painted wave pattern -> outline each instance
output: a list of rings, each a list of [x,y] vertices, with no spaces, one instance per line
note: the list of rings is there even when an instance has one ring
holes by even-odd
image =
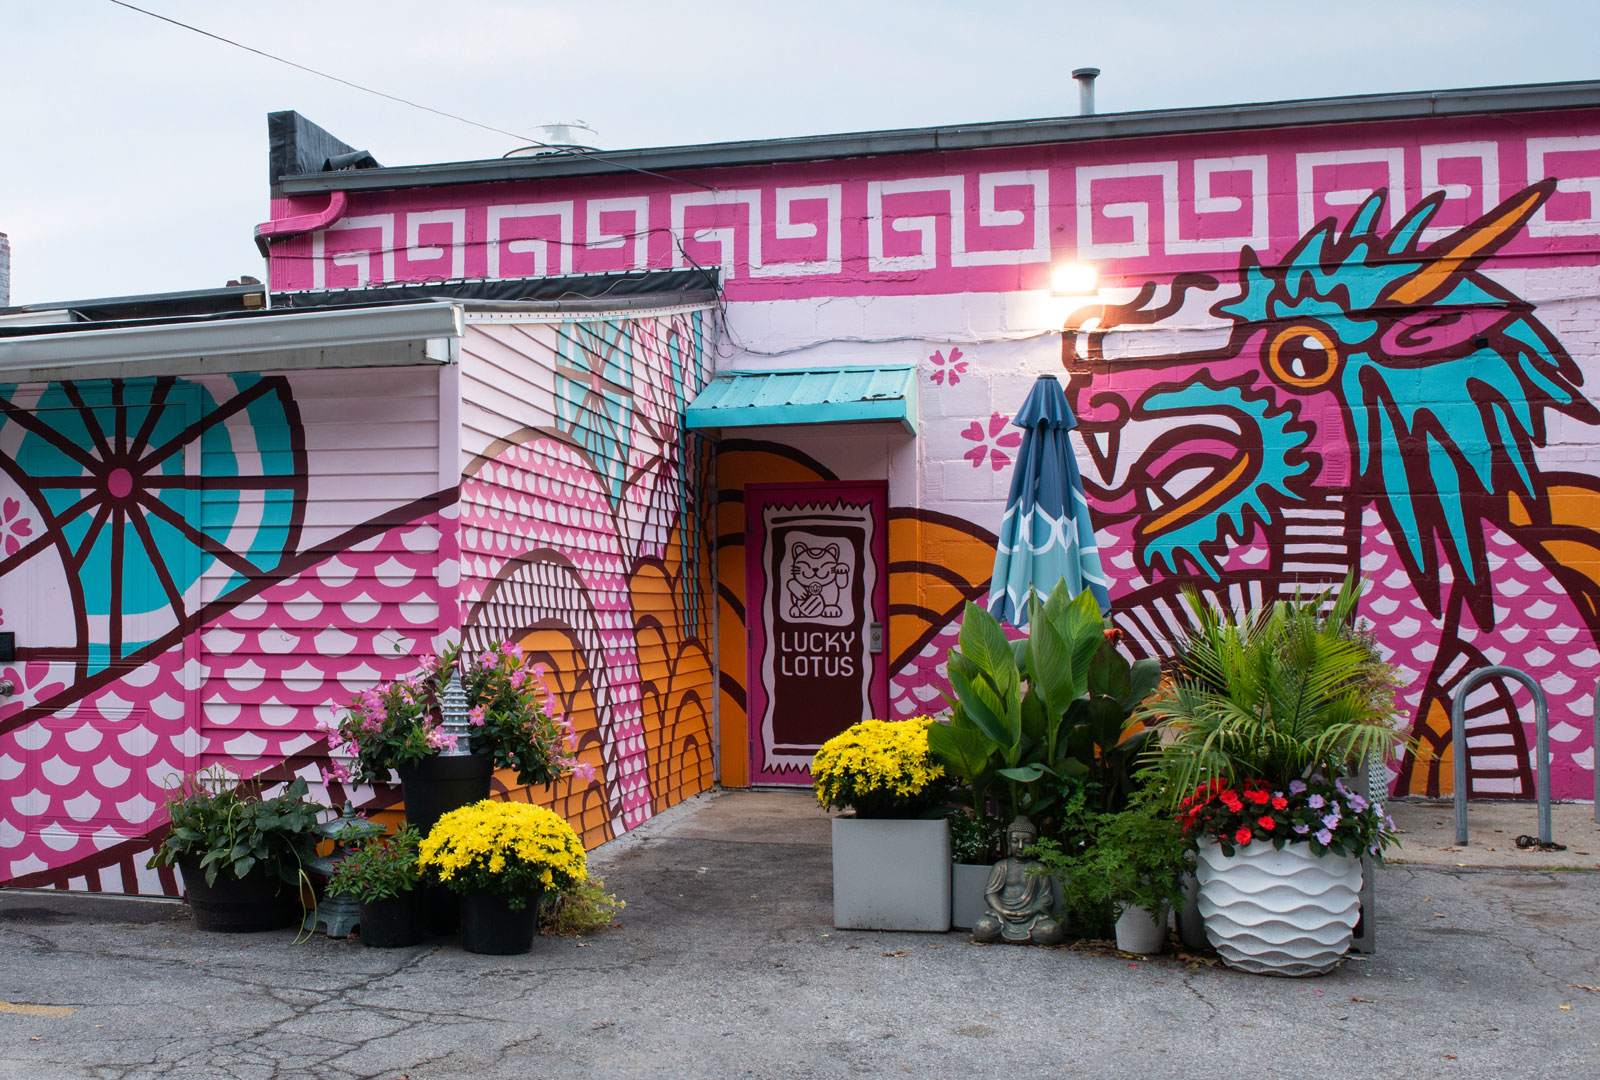
[[[633,828],[651,816],[651,792],[640,689],[640,673],[629,583],[629,559],[619,532],[606,481],[577,451],[552,438],[540,438],[531,443],[511,447],[462,485],[460,533],[464,574],[464,601],[469,607],[478,602],[509,564],[549,551],[569,562],[587,597],[590,618],[578,627],[580,643],[589,655],[603,750],[605,787],[612,801],[616,833]]]
[[[328,558],[234,607],[201,630],[201,658],[184,664],[179,646],[55,711],[53,715],[0,737],[0,779],[9,795],[0,799],[0,866],[10,880],[85,864],[66,884],[73,888],[157,895],[171,892],[157,871],[144,869],[154,834],[165,822],[161,807],[166,788],[194,767],[220,763],[246,775],[324,753],[318,722],[334,715],[357,690],[415,669],[419,654],[444,644],[434,636],[442,603],[453,603],[453,582],[435,578],[443,522],[430,517],[395,528]],[[26,689],[3,709],[7,716],[58,693],[70,680],[72,667],[33,662],[0,672]],[[366,802],[371,790],[329,793]],[[316,780],[318,769],[309,760],[299,771]]]
[[[1349,949],[1358,917],[1362,872],[1359,860],[1338,856],[1316,857],[1303,845],[1290,845],[1280,851],[1266,844],[1249,844],[1228,858],[1214,841],[1200,844],[1196,875],[1200,885],[1199,906],[1208,940],[1229,966],[1258,974],[1297,976],[1324,974],[1338,965]]]

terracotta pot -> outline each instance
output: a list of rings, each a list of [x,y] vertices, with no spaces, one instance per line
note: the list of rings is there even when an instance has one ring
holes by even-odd
[[[1359,912],[1362,871],[1359,859],[1334,855],[1316,856],[1305,842],[1289,843],[1281,851],[1266,843],[1251,843],[1235,849],[1235,856],[1226,856],[1215,840],[1199,843],[1196,873],[1199,883],[1199,906],[1208,940],[1228,966],[1255,973],[1288,976],[1324,974],[1338,965],[1348,950]]]
[[[524,908],[513,910],[502,893],[486,890],[474,890],[461,896],[460,941],[463,949],[473,953],[495,955],[510,955],[530,952],[536,931],[542,893],[536,892],[530,895]]]
[[[258,864],[242,879],[234,878],[226,868],[219,870],[214,884],[208,885],[198,856],[181,856],[177,861],[198,930],[228,933],[258,932],[285,928],[294,924],[301,916],[299,892],[269,871],[266,865]]]

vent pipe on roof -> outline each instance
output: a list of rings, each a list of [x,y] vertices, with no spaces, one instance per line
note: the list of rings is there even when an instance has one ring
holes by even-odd
[[[1094,86],[1096,77],[1101,73],[1099,68],[1092,67],[1082,67],[1072,71],[1072,77],[1079,82],[1080,96],[1080,115],[1092,115],[1096,113],[1095,102],[1095,91]]]

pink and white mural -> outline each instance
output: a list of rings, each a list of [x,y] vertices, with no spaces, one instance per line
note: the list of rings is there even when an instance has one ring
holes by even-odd
[[[491,278],[699,266],[720,268],[727,303],[719,363],[746,369],[919,362],[925,375],[917,438],[791,429],[719,449],[719,558],[743,557],[732,519],[745,482],[888,480],[890,495],[891,712],[937,710],[940,664],[961,599],[980,595],[1016,440],[1008,423],[1035,374],[1064,368],[1083,423],[1082,460],[1118,615],[1138,650],[1160,655],[1173,628],[1176,586],[1193,580],[1222,601],[1241,603],[1331,583],[1358,566],[1370,584],[1363,611],[1399,667],[1421,752],[1391,764],[1399,791],[1448,793],[1450,693],[1468,669],[1496,661],[1526,668],[1551,695],[1555,795],[1588,798],[1595,765],[1590,727],[1600,655],[1600,482],[1595,481],[1599,316],[1592,285],[1600,223],[1600,111],[1576,109],[1029,146],[700,171],[675,178],[620,176],[356,192],[331,227],[273,244],[275,287],[307,290],[457,276]],[[1469,776],[1474,795],[1532,797],[1532,715],[1523,692],[1484,686],[1469,701]],[[742,783],[746,676],[742,575],[720,564],[723,780]],[[1100,291],[1078,302],[1048,295],[1051,266],[1070,259],[1096,265]],[[323,210],[325,195],[277,201],[275,218]]]

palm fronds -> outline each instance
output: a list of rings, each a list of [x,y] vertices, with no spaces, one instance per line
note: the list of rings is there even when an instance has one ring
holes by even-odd
[[[1192,587],[1185,594],[1192,616],[1187,634],[1177,645],[1173,675],[1142,710],[1142,720],[1162,726],[1162,745],[1152,753],[1152,766],[1165,776],[1178,798],[1216,777],[1228,780],[1260,779],[1279,787],[1316,773],[1335,778],[1406,740],[1394,726],[1396,676],[1354,620],[1361,589],[1353,573],[1336,592],[1277,602],[1243,616],[1211,608]]]

